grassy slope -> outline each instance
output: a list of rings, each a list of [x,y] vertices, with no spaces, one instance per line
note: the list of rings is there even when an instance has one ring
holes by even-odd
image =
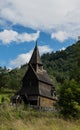
[[[53,113],[45,112],[34,111],[29,109],[27,110],[22,109],[24,108],[20,108],[16,109],[16,107],[11,106],[7,104],[4,104],[0,106],[0,130],[80,130],[80,120],[72,121],[67,121],[54,116],[54,114]]]
[[[10,102],[10,96],[15,95],[13,94],[17,91],[7,88],[2,88],[0,91],[0,104],[2,102],[2,98],[4,98],[4,101]]]

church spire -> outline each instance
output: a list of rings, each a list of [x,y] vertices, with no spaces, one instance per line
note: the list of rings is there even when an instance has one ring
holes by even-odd
[[[36,43],[36,44],[31,58],[29,64],[38,64],[42,65],[42,63],[39,52],[37,42]]]
[[[31,58],[29,62],[29,65],[30,63],[37,72],[38,68],[42,68],[43,65],[41,60],[38,48],[37,42],[36,40],[36,44]]]
[[[36,45],[34,45],[38,47],[37,40],[36,41]]]

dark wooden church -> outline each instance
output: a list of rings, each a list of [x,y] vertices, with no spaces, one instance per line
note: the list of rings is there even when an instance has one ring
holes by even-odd
[[[23,100],[25,104],[29,104],[35,106],[41,107],[45,107],[52,108],[55,102],[56,102],[55,87],[54,87],[52,82],[47,73],[43,68],[43,64],[40,57],[38,48],[37,43],[34,49],[33,53],[28,65],[28,69],[24,76],[22,81],[23,83],[21,90],[20,89],[19,93]]]

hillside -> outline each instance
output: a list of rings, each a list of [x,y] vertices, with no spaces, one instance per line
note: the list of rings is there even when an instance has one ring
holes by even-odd
[[[80,62],[80,41],[77,42],[77,43],[71,46],[70,46],[63,51],[62,49],[62,51],[58,51],[54,53],[55,52],[53,52],[49,54],[50,53],[45,54],[42,56],[42,60],[44,64],[44,68],[47,70],[50,75],[54,75],[56,78],[58,82],[67,78],[67,79],[72,78],[74,77],[75,73],[72,72],[77,68],[77,69],[80,73],[80,66],[79,68]]]
[[[71,46],[70,46],[63,51],[58,51],[54,53],[55,52],[44,54],[43,54],[41,58],[42,58],[43,65],[45,70],[47,70],[48,74],[55,80],[56,77],[57,82],[63,83],[62,82],[66,79],[74,78],[79,81],[80,81],[80,76],[79,78],[80,72],[80,66],[79,68],[80,62],[80,41],[78,41],[78,42]],[[27,65],[23,65],[23,66],[20,67],[22,68],[16,68],[11,71],[7,70],[7,69],[5,66],[4,68],[0,67],[0,88],[4,87],[5,88],[18,89],[21,87],[22,83],[22,79],[27,69]]]

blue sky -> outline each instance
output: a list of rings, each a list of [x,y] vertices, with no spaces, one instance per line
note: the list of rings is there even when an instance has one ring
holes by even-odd
[[[0,66],[4,67],[5,66],[8,68],[14,68],[19,67],[24,64],[29,62],[33,49],[35,46],[36,41],[38,41],[39,50],[41,55],[44,53],[60,50],[64,49],[69,46],[75,43],[78,39],[77,37],[80,36],[80,0],[46,0],[13,0],[15,1],[7,0],[0,0]]]

